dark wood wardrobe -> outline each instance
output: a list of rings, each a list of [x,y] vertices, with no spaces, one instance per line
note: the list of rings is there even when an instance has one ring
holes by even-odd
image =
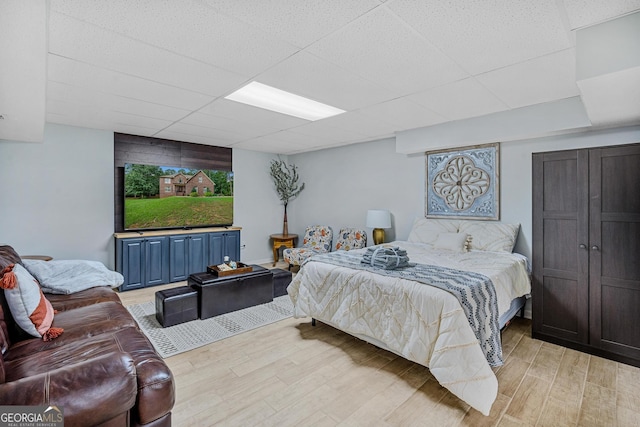
[[[533,154],[533,241],[532,336],[536,338],[640,367],[640,144],[625,145]]]

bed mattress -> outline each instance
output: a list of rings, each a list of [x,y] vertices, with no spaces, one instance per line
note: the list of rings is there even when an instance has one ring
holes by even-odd
[[[497,380],[457,298],[444,290],[413,281],[316,261],[312,258],[301,269],[287,290],[294,304],[294,317],[299,318],[310,316],[430,368],[434,377],[454,394],[487,416],[497,393]],[[427,244],[397,241],[389,243],[406,249],[411,262],[440,266],[483,274],[490,278],[495,288],[499,315],[503,318],[512,308],[512,300],[530,293],[530,284],[526,258],[518,254],[485,251],[455,252],[435,249]]]

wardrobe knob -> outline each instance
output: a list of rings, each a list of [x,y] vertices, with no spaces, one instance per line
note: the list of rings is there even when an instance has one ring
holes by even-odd
[[[580,244],[579,247],[581,249],[585,249],[588,247],[584,244]]]
[[[596,245],[594,245],[590,248],[595,251],[599,251],[600,248]]]

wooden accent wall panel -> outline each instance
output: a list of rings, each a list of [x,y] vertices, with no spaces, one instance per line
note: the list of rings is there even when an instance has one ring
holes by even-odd
[[[232,149],[230,148],[190,143],[172,140],[140,136],[118,133],[114,133],[114,190],[115,198],[114,203],[115,215],[114,232],[124,232],[124,164],[129,163],[134,163],[161,166],[172,166],[199,169],[211,169],[232,171]]]

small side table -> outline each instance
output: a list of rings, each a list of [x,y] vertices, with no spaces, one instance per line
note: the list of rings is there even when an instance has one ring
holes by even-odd
[[[295,248],[294,241],[299,236],[296,234],[289,234],[285,235],[281,234],[273,234],[269,236],[273,242],[273,249],[274,261],[273,266],[275,266],[279,258],[279,254],[278,252],[279,248],[283,247],[288,248]]]

